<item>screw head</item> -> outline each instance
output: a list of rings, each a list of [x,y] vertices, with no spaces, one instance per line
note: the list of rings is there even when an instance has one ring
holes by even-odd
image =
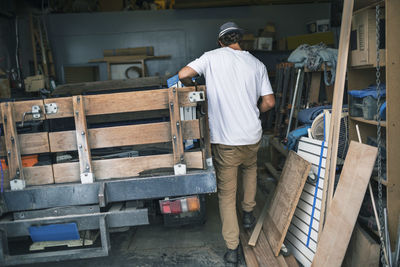
[[[176,140],[176,136],[174,134],[173,139]]]
[[[181,123],[177,122],[176,125],[179,126],[180,124]]]
[[[83,131],[82,130],[81,135],[85,135],[85,132]]]
[[[82,145],[80,143],[78,147],[81,149],[82,147]]]

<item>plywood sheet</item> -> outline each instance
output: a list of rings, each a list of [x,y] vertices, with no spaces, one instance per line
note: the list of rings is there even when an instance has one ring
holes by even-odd
[[[311,167],[311,164],[292,151],[290,151],[277,186],[268,212],[263,224],[263,228],[269,243],[271,246],[275,256],[278,256],[297,205]]]
[[[321,266],[341,266],[361,205],[375,162],[377,154],[377,148],[352,141],[347,155],[331,206],[327,214],[325,224],[312,265],[316,267]]]

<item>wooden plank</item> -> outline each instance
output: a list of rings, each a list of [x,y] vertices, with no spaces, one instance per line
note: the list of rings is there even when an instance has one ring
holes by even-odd
[[[309,94],[308,103],[317,103],[319,102],[319,98],[321,79],[321,72],[312,72],[311,82]]]
[[[266,161],[265,166],[272,176],[277,180],[279,180],[280,176],[281,176],[281,172],[277,171],[274,166],[273,166],[271,162],[267,162]]]
[[[342,266],[344,267],[373,266],[379,266],[380,260],[379,261],[380,253],[380,247],[378,243],[364,230],[363,230],[359,224],[356,224],[344,259]]]
[[[20,144],[21,155],[33,154],[46,153],[50,151],[48,132],[40,132],[38,133],[24,134],[20,134],[18,135]],[[5,150],[1,150],[0,152],[0,156],[4,156],[6,155]],[[1,137],[2,141],[3,145],[4,143],[4,137]]]
[[[43,100],[26,100],[28,101],[23,101],[13,102],[13,108],[14,118],[15,122],[21,122],[23,117],[24,112],[31,112],[32,110],[32,106],[37,105],[39,106],[41,111],[42,111],[41,117],[37,119],[33,119],[31,115],[26,115],[25,118],[25,123],[26,121],[39,120],[44,120],[45,118],[43,114],[44,109]]]
[[[52,165],[45,165],[43,166],[38,166],[23,168],[23,170],[25,181],[27,186],[42,185],[50,184],[54,184],[53,172]],[[10,186],[10,181],[8,173],[8,170],[4,170],[4,188],[9,190]]]
[[[327,172],[326,178],[327,185],[324,189],[325,193],[323,203],[326,199],[326,209],[328,212],[333,195],[333,190],[335,177],[338,148],[339,136],[342,113],[343,98],[346,76],[351,27],[352,16],[354,0],[345,0],[343,6],[343,11],[339,43],[337,67],[336,68],[336,75],[334,87],[334,94],[332,106],[332,114],[328,139],[328,147],[326,173]],[[325,206],[324,208],[321,210],[325,210]]]
[[[292,255],[291,255],[284,257],[284,258],[288,267],[299,267],[299,265],[294,256]]]
[[[106,62],[110,64],[121,63],[140,62],[144,60],[161,59],[167,59],[171,57],[170,55],[151,56],[139,55],[132,55],[130,56],[106,56],[102,58],[89,60],[89,63],[104,62]]]
[[[266,235],[276,257],[279,253],[298,202],[303,188],[309,173],[311,166],[311,164],[299,156],[295,152],[290,151],[280,178],[272,199],[271,205],[263,224],[263,228],[265,231]]]
[[[4,135],[6,151],[7,151],[8,169],[8,176],[10,180],[13,180],[14,178],[24,180],[24,173],[22,170],[22,165],[20,149],[20,144],[16,128],[15,116],[14,107],[14,103],[10,102],[4,102],[6,103],[1,103],[2,119]]]
[[[91,149],[111,147],[160,143],[172,141],[170,127],[170,122],[162,122],[156,123],[134,125],[111,127],[88,129],[88,144]],[[53,132],[49,133],[50,145],[51,152],[57,152],[77,150],[77,145],[75,131],[64,131],[62,132]],[[183,139],[196,139],[200,138],[199,120],[192,120],[190,121],[182,121]]]
[[[263,208],[255,226],[250,237],[250,239],[248,243],[249,245],[254,247],[256,244],[261,231],[264,220],[268,210],[268,203],[266,203]]]
[[[154,77],[144,77],[132,79],[118,80],[113,80],[90,82],[78,83],[59,85],[52,93],[53,96],[60,95],[77,95],[89,92],[96,92],[116,90],[127,89],[137,89],[147,87],[153,87],[155,88],[164,87],[168,84],[166,83],[167,77],[152,76]]]
[[[326,220],[324,228],[321,234],[317,249],[312,266],[339,266],[341,265],[359,212],[374,165],[377,154],[377,148],[351,141],[347,155],[331,206],[326,216]]]
[[[158,90],[152,90],[118,93],[109,94],[89,95],[83,96],[85,111],[86,116],[132,112],[158,110],[169,109],[168,93],[168,89],[160,89]],[[55,98],[45,99],[43,103],[56,103],[58,107],[58,112],[53,114],[47,114],[45,118],[50,119],[69,117],[73,117],[72,99],[69,97],[64,97],[62,98]],[[195,91],[195,87],[185,87],[177,89],[179,93],[179,106],[195,106],[198,104],[189,102],[189,92]],[[20,105],[25,102],[18,102],[18,105]],[[205,88],[201,86],[198,88]]]
[[[163,155],[145,156],[139,157],[123,158],[99,160],[92,161],[93,169],[96,180],[101,180],[119,178],[123,178],[139,176],[142,172],[155,169],[166,168],[173,168],[173,154],[165,154]],[[67,163],[53,164],[54,176],[55,183],[59,183],[80,182],[80,168],[78,162],[73,162],[71,163]],[[187,168],[199,169],[203,169],[202,154],[201,150],[196,152],[189,152],[185,153],[185,161],[187,165]]]
[[[386,112],[387,116],[386,138],[387,142],[387,156],[387,182],[388,180],[387,194],[388,219],[391,247],[394,247],[397,236],[397,227],[399,222],[400,206],[400,166],[399,162],[400,154],[400,143],[399,139],[400,133],[400,108],[397,101],[400,97],[400,50],[397,48],[400,41],[400,17],[398,13],[400,9],[400,1],[390,0],[386,0],[386,56],[387,62],[386,66],[387,106]]]
[[[174,158],[174,165],[178,164],[183,163],[184,157],[183,158],[184,152],[183,139],[182,130],[182,126],[180,118],[180,111],[178,101],[178,97],[177,88],[169,88],[168,98],[169,100],[170,119],[171,125],[171,130],[172,142]]]
[[[91,160],[91,154],[90,147],[88,141],[88,132],[85,113],[84,104],[82,96],[75,96],[73,98],[74,117],[75,123],[75,127],[76,141],[78,150],[79,160],[81,179],[83,183],[93,182],[93,170]],[[91,178],[86,179],[83,177],[89,177],[92,176]]]
[[[240,238],[240,242],[241,242],[244,255],[246,264],[247,267],[256,267],[260,266],[258,263],[258,261],[252,247],[248,244],[249,238],[249,237],[248,233],[244,231],[243,226],[242,228],[241,223],[239,223],[240,228],[240,232],[239,236]]]

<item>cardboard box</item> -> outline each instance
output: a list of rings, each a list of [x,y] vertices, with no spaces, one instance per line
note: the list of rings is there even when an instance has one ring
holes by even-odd
[[[352,24],[352,28],[350,44],[350,61],[349,65],[353,67],[366,66],[376,66],[376,16],[375,9],[368,9],[357,12],[353,15]],[[380,23],[381,27],[381,35],[380,64],[383,65],[385,64],[385,33],[384,8],[382,8],[381,13]]]
[[[30,76],[25,79],[25,91],[28,92],[35,92],[39,91],[44,88],[45,88],[45,79],[44,75],[36,75],[34,76]]]
[[[287,42],[288,50],[293,50],[297,48],[299,46],[303,44],[315,45],[321,43],[321,42],[329,46],[334,44],[334,36],[332,32],[324,32],[322,33],[318,33],[302,35],[294,36],[287,37]]]

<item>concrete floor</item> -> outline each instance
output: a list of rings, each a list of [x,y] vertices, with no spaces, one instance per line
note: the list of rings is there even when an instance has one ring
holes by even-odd
[[[111,242],[111,250],[108,257],[79,260],[74,260],[54,263],[24,265],[31,267],[40,267],[44,266],[65,267],[94,266],[98,267],[121,266],[138,266],[142,267],[159,266],[229,266],[224,263],[223,256],[226,251],[225,243],[222,237],[217,194],[211,194],[206,197],[207,220],[205,224],[201,225],[191,225],[179,227],[166,227],[160,224],[156,224],[131,228],[128,231],[110,234]],[[261,191],[265,194],[270,194],[274,187],[274,181],[264,172],[259,169],[258,176],[258,184]],[[240,254],[238,267],[245,266],[244,256]]]
[[[223,258],[226,248],[221,233],[221,224],[219,216],[217,194],[207,195],[206,201],[207,213],[207,222],[203,225],[192,225],[180,227],[165,227],[162,225],[151,225],[131,228],[127,231],[118,233],[111,233],[111,249],[109,257],[67,261],[56,263],[47,263],[46,266],[62,267],[95,266],[99,267],[106,266],[139,266],[143,267],[152,266],[225,266]],[[28,266],[44,266],[41,264],[27,265]],[[246,264],[238,264],[242,266]]]

